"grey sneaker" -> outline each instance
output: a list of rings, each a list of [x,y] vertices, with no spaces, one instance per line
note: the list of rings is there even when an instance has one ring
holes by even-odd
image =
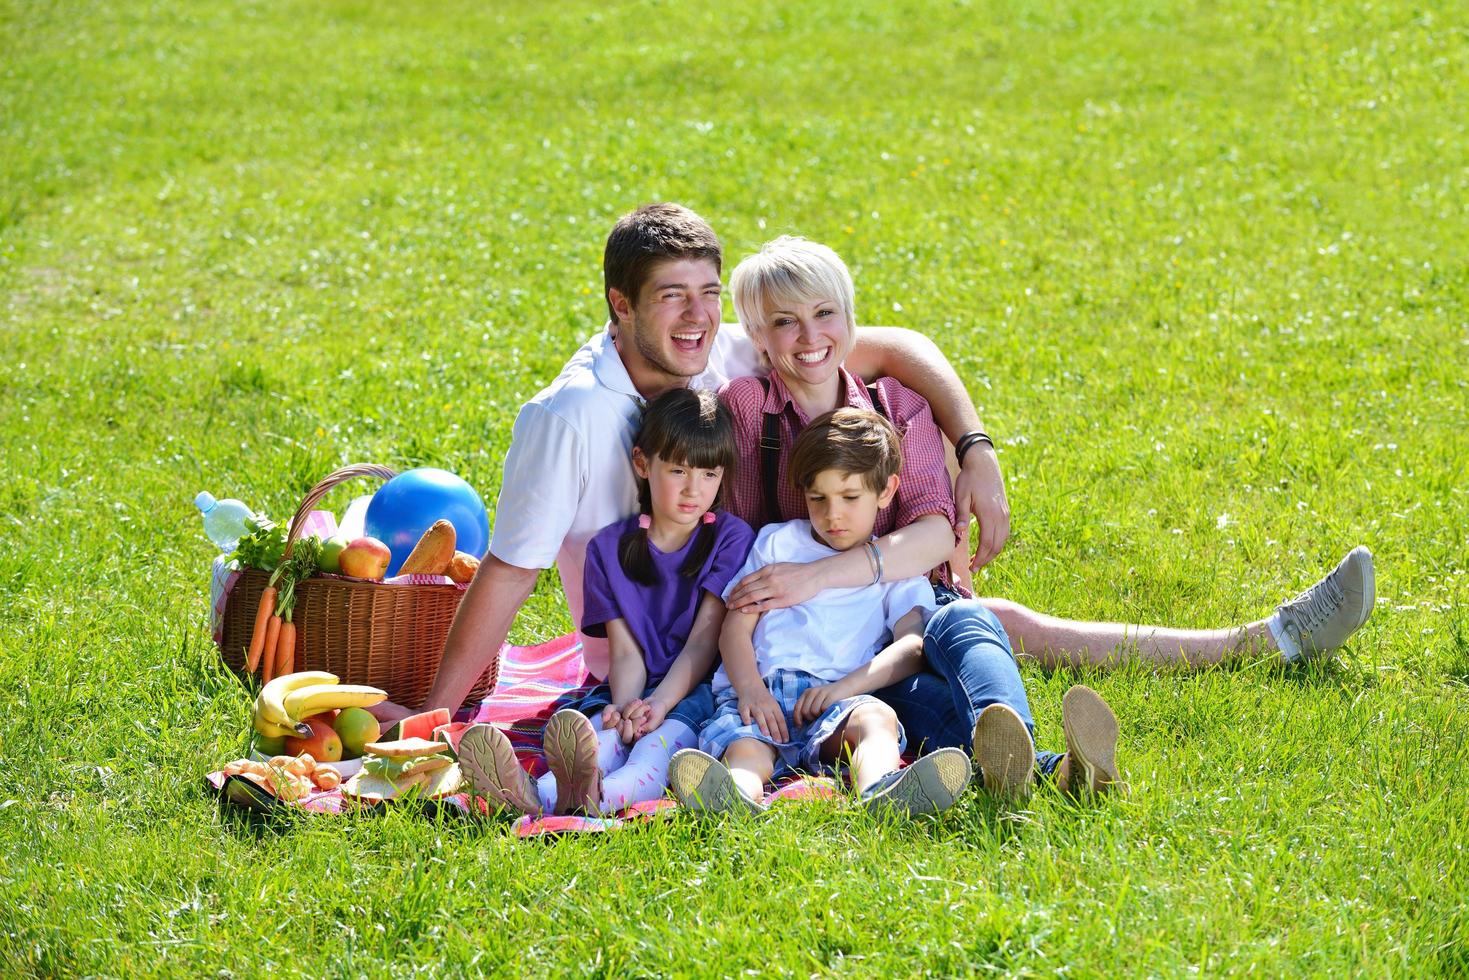
[[[1057,784],[1062,792],[1073,794],[1084,792],[1126,794],[1127,786],[1120,779],[1116,763],[1116,749],[1119,727],[1114,713],[1096,691],[1081,685],[1075,685],[1064,694],[1062,704],[1062,721],[1067,751],[1057,771]]]
[[[973,737],[973,757],[979,768],[985,792],[1004,799],[1023,800],[1032,791],[1035,760],[1034,746],[1029,731],[1016,711],[1004,704],[990,704],[980,714],[975,725]]]
[[[493,808],[507,809],[523,814],[537,815],[542,811],[534,782],[520,765],[508,737],[500,730],[488,724],[476,724],[465,730],[461,737],[458,752],[458,764],[468,780],[472,794],[486,799]]]
[[[598,736],[589,719],[575,709],[563,709],[556,712],[547,723],[543,738],[543,752],[547,763],[556,778],[557,791],[556,814],[566,814],[580,811],[592,816],[600,815],[602,773],[598,764]]]
[[[765,812],[767,807],[763,802],[752,800],[740,790],[728,768],[712,756],[697,749],[688,748],[675,753],[670,762],[669,776],[670,788],[681,804],[690,811],[701,814],[712,814],[730,812],[757,814]]]
[[[923,756],[907,767],[888,773],[862,793],[860,801],[865,808],[876,815],[888,815],[909,817],[940,812],[952,806],[968,785],[971,774],[970,760],[962,750],[948,746]]]
[[[1286,662],[1332,652],[1344,644],[1351,635],[1368,620],[1375,602],[1375,577],[1371,553],[1366,547],[1358,546],[1348,553],[1335,569],[1297,597],[1279,606],[1276,612],[1280,629],[1297,649],[1281,649]]]

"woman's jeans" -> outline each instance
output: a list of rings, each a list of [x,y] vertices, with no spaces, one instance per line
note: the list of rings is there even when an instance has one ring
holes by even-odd
[[[924,647],[928,668],[874,694],[894,709],[908,736],[908,744],[924,752],[951,746],[971,750],[976,718],[988,705],[998,703],[1009,706],[1019,715],[1034,739],[1034,725],[1021,676],[1005,631],[995,615],[978,600],[961,598],[940,585],[936,590],[941,605],[924,630]],[[1062,758],[1058,753],[1036,751],[1037,770],[1051,773]]]

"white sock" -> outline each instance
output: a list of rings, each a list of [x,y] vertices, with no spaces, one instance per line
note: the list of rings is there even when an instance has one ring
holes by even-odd
[[[634,803],[656,800],[664,796],[667,788],[669,766],[672,755],[682,749],[696,746],[698,739],[694,730],[680,721],[668,719],[659,728],[638,739],[624,765],[603,777],[602,812],[611,812],[623,809]]]
[[[604,774],[619,768],[628,760],[630,750],[621,740],[614,731],[602,729],[599,711],[597,716],[591,719],[592,726],[598,735],[598,765]],[[548,814],[553,813],[557,796],[557,785],[554,773],[549,771],[537,780],[537,792],[543,811]]]
[[[1285,630],[1280,613],[1276,611],[1266,621],[1267,625],[1274,640],[1281,653],[1284,662],[1289,663],[1297,659],[1301,654],[1300,648]]]

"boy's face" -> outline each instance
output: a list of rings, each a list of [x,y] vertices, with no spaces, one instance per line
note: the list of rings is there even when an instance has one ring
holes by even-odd
[[[831,548],[843,552],[870,540],[880,510],[891,502],[900,482],[896,475],[891,476],[881,493],[869,488],[862,474],[849,474],[836,470],[820,471],[805,492],[810,520],[818,537]]]

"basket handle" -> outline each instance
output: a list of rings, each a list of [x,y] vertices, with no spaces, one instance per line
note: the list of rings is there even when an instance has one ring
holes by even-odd
[[[300,536],[306,518],[325,495],[340,484],[358,477],[374,477],[384,480],[390,480],[398,473],[389,467],[376,464],[359,463],[346,466],[334,471],[309,491],[292,518],[282,559],[290,558],[294,544]]]

